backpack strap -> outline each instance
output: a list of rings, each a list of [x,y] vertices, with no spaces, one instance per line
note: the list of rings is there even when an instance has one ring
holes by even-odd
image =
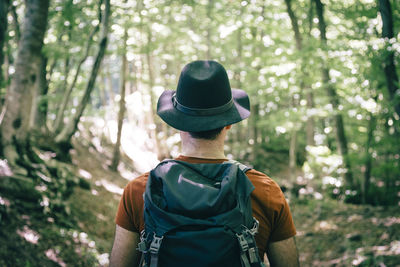
[[[158,237],[154,234],[152,242],[151,241],[149,252],[150,250],[150,267],[158,267],[158,260],[159,250],[162,242],[163,236],[159,237]]]
[[[250,229],[244,226],[242,232],[236,234],[239,243],[241,263],[242,267],[250,267],[254,265],[264,267],[264,265],[258,254],[256,243],[254,236],[258,231],[259,223],[254,217],[254,226]]]
[[[160,249],[163,238],[163,236],[159,237],[158,237],[154,232],[152,240],[148,240],[148,235],[146,238],[145,230],[143,230],[140,238],[141,242],[138,245],[138,250],[143,253],[142,254],[139,266],[142,267],[144,262],[144,266],[153,267],[158,267],[158,263],[159,249]],[[150,255],[150,262],[148,263],[145,262],[145,255],[145,254],[149,253]]]
[[[240,170],[244,172],[245,173],[250,170],[252,169],[252,168],[246,165],[234,160],[231,159],[226,162],[224,163],[230,163],[238,166]]]

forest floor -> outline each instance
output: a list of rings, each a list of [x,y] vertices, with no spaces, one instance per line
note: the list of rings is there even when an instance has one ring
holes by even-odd
[[[26,206],[13,209],[15,200],[9,200],[0,197],[0,206],[7,206],[9,210],[6,226],[3,222],[0,229],[0,266],[107,266],[115,229],[114,218],[122,191],[128,180],[136,175],[130,170],[123,174],[112,172],[107,169],[108,157],[103,153],[99,153],[93,146],[76,143],[72,161],[77,167],[79,174],[87,179],[91,186],[90,190],[76,188],[69,202],[71,210],[70,217],[63,222],[57,222]],[[399,207],[377,207],[362,205],[351,205],[324,198],[320,200],[311,199],[291,200],[290,203],[298,233],[296,239],[300,256],[301,266],[400,266],[400,216]]]

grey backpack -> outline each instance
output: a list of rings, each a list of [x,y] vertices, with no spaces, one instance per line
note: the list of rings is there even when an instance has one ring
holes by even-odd
[[[222,266],[231,267],[249,267],[264,266],[259,256],[254,236],[258,229],[258,222],[252,215],[250,195],[254,188],[245,173],[249,168],[237,162],[228,162],[220,164],[191,164],[186,162],[173,160],[165,160],[150,172],[144,195],[144,214],[145,228],[141,235],[141,241],[138,248],[142,253],[142,258],[140,266],[155,267],[160,266],[189,267],[218,267]]]

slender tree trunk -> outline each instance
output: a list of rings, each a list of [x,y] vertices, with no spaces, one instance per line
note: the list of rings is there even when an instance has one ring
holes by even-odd
[[[295,126],[292,130],[289,151],[289,166],[291,178],[292,181],[295,181],[296,168],[297,156],[296,158],[297,152],[297,127]],[[291,0],[285,0],[286,5],[288,14],[290,18],[291,23],[294,34],[296,44],[296,48],[301,56],[303,47],[302,40],[298,24],[298,20],[292,8],[291,4]],[[300,81],[300,87],[301,91],[304,91],[305,84],[303,74]],[[292,107],[295,108],[298,106],[297,100],[292,96]],[[304,70],[304,67],[300,68]]]
[[[108,26],[109,22],[110,6],[110,0],[105,0],[105,4],[104,15],[102,18],[102,31],[99,45],[99,49],[94,63],[92,69],[90,77],[83,97],[78,107],[74,117],[73,117],[62,131],[56,136],[55,141],[61,144],[69,144],[72,136],[77,130],[78,124],[83,113],[89,101],[91,93],[94,87],[96,79],[102,60],[104,56],[107,45]]]
[[[363,193],[363,200],[364,204],[368,204],[368,195],[370,184],[371,179],[372,161],[372,157],[370,151],[369,151],[374,137],[373,133],[376,126],[376,119],[372,113],[370,113],[369,116],[368,123],[367,140],[365,148],[365,170],[364,174]]]
[[[15,145],[25,148],[28,142],[29,132],[29,120],[32,103],[33,89],[39,72],[38,68],[40,64],[44,35],[46,30],[49,2],[49,0],[30,0],[26,2],[26,11],[24,21],[24,27],[22,32],[17,55],[17,59],[15,65],[15,72],[9,89],[6,98],[6,111],[4,119],[1,126],[2,136],[1,140],[6,157],[14,164],[16,159],[21,156],[16,151]]]
[[[87,43],[85,53],[79,62],[72,82],[68,88],[67,87],[68,82],[67,79],[69,72],[69,58],[65,62],[65,75],[64,94],[61,101],[58,106],[57,111],[56,119],[54,123],[53,132],[54,135],[58,135],[61,131],[64,124],[64,115],[73,90],[74,89],[80,73],[81,68],[83,64],[88,58],[94,35],[99,31],[100,25],[97,25],[93,30],[90,35]],[[102,17],[101,13],[101,9],[99,7],[99,18]]]
[[[399,79],[396,70],[395,62],[394,57],[394,49],[388,50],[389,46],[391,46],[388,40],[394,38],[393,25],[393,17],[392,12],[391,5],[389,0],[379,0],[379,10],[381,15],[382,21],[382,37],[386,39],[387,47],[385,48],[384,55],[385,55],[383,64],[387,87],[389,94],[390,99],[398,116],[400,116],[400,104],[399,83]]]
[[[152,34],[149,28],[148,27],[147,34],[147,38],[146,57],[148,68],[149,87],[150,103],[151,106],[150,111],[150,124],[156,126],[148,130],[150,130],[150,134],[152,138],[155,142],[156,154],[158,155],[158,159],[161,160],[164,158],[164,154],[163,149],[158,136],[158,132],[156,120],[154,112],[154,109],[156,105],[156,102],[153,90],[154,84],[154,77],[152,57],[150,48],[152,36]]]
[[[315,146],[315,137],[314,139],[315,133],[315,123],[314,116],[309,114],[308,113],[306,124],[306,136],[307,146]],[[310,87],[306,89],[307,108],[308,112],[312,109],[314,108],[314,99],[311,86]]]
[[[109,169],[116,171],[118,169],[118,165],[120,160],[120,152],[121,140],[123,121],[125,114],[125,109],[126,111],[125,104],[126,85],[127,63],[127,46],[128,32],[126,27],[124,30],[123,45],[122,58],[121,56],[122,64],[121,69],[120,94],[120,98],[118,118],[118,128],[116,144],[114,146],[112,162]]]
[[[242,27],[237,28],[237,37],[236,35],[237,41],[236,40],[237,48],[237,54],[234,75],[235,87],[238,88],[242,88],[241,70],[242,58],[242,52],[243,48],[242,39]],[[234,145],[236,146],[235,152],[235,156],[239,158],[241,158],[241,152],[245,150],[241,147],[244,146],[248,146],[248,142],[244,143],[243,144],[243,140],[248,140],[244,133],[243,135],[244,128],[242,124],[243,123],[239,123],[235,125],[236,131],[236,137]]]
[[[3,78],[3,68],[2,68],[4,60],[4,56],[3,49],[5,42],[8,22],[7,21],[7,16],[9,4],[9,0],[2,0],[4,1],[0,1],[0,96],[1,98],[1,94],[2,88],[6,87],[5,86],[5,82]],[[1,113],[2,104],[0,99],[0,111]]]
[[[331,83],[329,73],[329,67],[327,66],[327,62],[323,62],[322,73],[322,80],[331,104],[336,113],[333,118],[335,125],[335,131],[338,150],[339,154],[342,156],[346,170],[345,177],[346,186],[353,189],[355,185],[353,180],[353,176],[350,162],[348,156],[348,150],[347,139],[345,133],[343,119],[342,115],[338,111],[339,103],[339,99],[336,93],[336,90],[333,84]],[[326,30],[326,26],[324,18],[323,9],[324,7],[320,0],[314,0],[316,7],[318,18],[318,26],[319,26],[321,42],[323,47],[326,48],[327,44]]]
[[[212,47],[212,43],[211,39],[212,33],[211,24],[212,26],[212,14],[213,4],[213,0],[208,0],[207,9],[207,17],[209,21],[209,22],[207,25],[207,47],[206,58],[208,59],[212,59],[212,55],[211,53]]]
[[[307,146],[315,146],[315,122],[314,115],[312,114],[307,114],[306,129],[306,136]],[[315,105],[314,104],[314,96],[312,87],[310,85],[306,85],[305,88],[307,105],[307,112],[310,112],[310,110],[314,109]],[[311,33],[313,26],[313,16],[314,18],[313,10],[314,12],[313,4],[313,0],[310,0],[310,5],[308,17],[308,21],[309,25],[308,32],[307,34],[308,38],[312,38]],[[310,75],[308,69],[309,68],[305,66],[303,69],[304,74],[306,78]],[[306,58],[302,57],[303,60],[306,60]]]

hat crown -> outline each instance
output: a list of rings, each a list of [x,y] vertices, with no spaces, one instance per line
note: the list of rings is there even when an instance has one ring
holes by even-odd
[[[189,108],[201,109],[214,108],[222,106],[228,103],[232,98],[232,93],[228,77],[225,68],[220,64],[214,61],[194,61],[194,62],[187,64],[183,69],[180,76],[176,92],[176,100],[182,105]]]

